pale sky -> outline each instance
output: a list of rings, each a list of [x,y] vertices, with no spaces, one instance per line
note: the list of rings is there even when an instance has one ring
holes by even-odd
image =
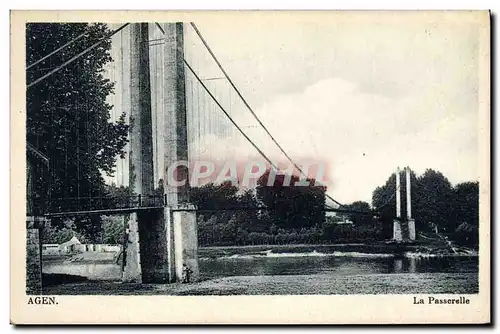
[[[409,166],[419,175],[429,167],[443,172],[453,184],[478,179],[478,57],[479,35],[477,23],[430,20],[428,24],[404,19],[381,21],[372,24],[344,18],[340,20],[310,20],[305,23],[266,20],[255,24],[235,21],[197,22],[197,26],[228,73],[261,120],[292,158],[299,160],[310,158],[327,162],[330,181],[327,192],[341,203],[363,200],[371,203],[371,194],[376,187],[382,185],[397,167]],[[272,158],[284,159],[241,103],[233,92],[229,104],[227,95],[222,102],[251,138]],[[190,27],[186,24],[186,57],[204,78],[222,76],[209,57]],[[199,140],[210,144],[222,159],[248,159],[258,155],[239,134],[229,143],[215,136],[207,136]],[[210,83],[219,96],[230,89],[222,79]]]
[[[477,179],[478,65],[478,29],[474,24],[443,23],[435,22],[431,24],[397,23],[360,24],[356,22],[323,22],[279,25],[271,23],[256,25],[197,24],[200,30],[216,55],[254,110],[278,141],[293,158],[311,157],[328,162],[332,181],[327,192],[343,204],[362,199],[371,203],[371,192],[384,183],[397,166],[409,166],[419,175],[429,168],[438,169],[454,183]],[[262,132],[250,127],[245,131],[270,152],[277,152]],[[250,113],[239,120],[246,119],[248,124],[255,124]]]

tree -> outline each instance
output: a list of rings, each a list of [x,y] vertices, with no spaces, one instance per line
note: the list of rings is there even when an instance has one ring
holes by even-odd
[[[123,244],[124,238],[124,221],[123,217],[119,216],[107,216],[103,218],[103,244],[110,244],[114,245]]]
[[[467,246],[477,246],[479,235],[479,182],[464,182],[456,185],[453,189],[453,219],[455,230],[454,228],[453,240],[459,244]],[[448,227],[451,230],[453,227],[450,223]]]
[[[326,187],[316,185],[315,179],[307,179],[309,186],[297,186],[296,183],[299,182],[299,178],[292,175],[290,185],[285,185],[285,174],[277,175],[272,185],[268,187],[268,182],[271,170],[267,170],[257,181],[257,199],[269,209],[269,216],[271,223],[279,227],[291,229],[305,227],[311,227],[322,223],[325,218],[324,208]]]
[[[121,185],[120,187],[113,183],[109,185],[105,185],[105,194],[109,197],[106,201],[108,206],[119,208],[124,208],[128,207],[128,204],[131,199],[131,191],[129,187]]]
[[[251,190],[247,190],[240,193],[239,189],[231,184],[231,182],[225,182],[221,184],[208,183],[200,187],[195,187],[191,188],[191,200],[198,207],[200,214],[198,217],[199,237],[200,243],[205,245],[212,244],[222,244],[226,245],[235,244],[244,244],[248,243],[248,236],[250,232],[262,233],[268,231],[270,226],[267,220],[262,218],[257,209],[257,204],[254,192]],[[254,234],[251,238],[255,238]]]
[[[236,222],[238,222],[238,226],[248,231],[257,232],[269,232],[271,228],[271,225],[268,218],[267,211],[262,212],[256,209],[251,209],[259,207],[255,193],[253,189],[247,189],[237,197],[238,205],[243,209],[234,212],[234,217]]]
[[[415,194],[415,211],[416,227],[419,229],[429,229],[429,222],[439,225],[440,229],[445,229],[449,232],[454,231],[456,226],[453,217],[454,205],[454,199],[452,186],[448,179],[441,173],[428,168],[417,180],[417,187],[418,191]]]
[[[65,206],[69,204],[77,206],[82,204],[81,197],[99,197],[105,195],[103,172],[112,176],[117,156],[124,157],[128,127],[125,123],[125,114],[121,114],[119,120],[115,123],[110,120],[111,105],[106,102],[106,98],[113,92],[113,83],[103,77],[104,66],[112,60],[110,55],[111,41],[107,38],[103,43],[80,58],[27,89],[27,141],[50,158],[50,180],[38,180],[35,192],[44,193],[43,185],[49,182],[53,205]],[[28,85],[53,69],[108,35],[110,31],[104,23],[28,23],[26,27],[26,64],[30,65],[83,33],[87,34],[74,43],[27,70],[26,76]],[[100,223],[97,217],[75,220],[76,225],[90,236],[99,232]]]
[[[246,245],[248,238],[249,232],[240,228],[240,229],[237,230],[236,235],[236,242],[240,245]]]
[[[368,214],[361,214],[353,213],[348,215],[349,219],[357,226],[373,226],[373,217]],[[341,209],[350,211],[361,212],[366,212],[368,213],[372,211],[369,203],[362,201],[356,201],[348,205],[341,206]]]
[[[200,187],[192,187],[190,190],[190,197],[192,202],[201,210],[212,210],[222,208],[236,207],[238,203],[238,188],[230,183],[232,182],[225,182],[221,184],[208,183]]]
[[[455,210],[454,211],[454,220],[457,225],[456,227],[464,222],[477,227],[479,226],[479,182],[465,182],[456,185],[453,189]]]
[[[454,241],[460,245],[478,247],[478,239],[479,235],[478,231],[478,227],[467,223],[468,222],[464,222],[459,225],[455,231],[454,237]]]
[[[442,231],[453,232],[464,220],[473,225],[478,223],[478,182],[466,182],[453,187],[450,182],[442,173],[428,168],[422,175],[417,177],[413,172],[411,173],[412,209],[412,216],[415,220],[417,230],[428,230],[430,227],[429,223],[437,224]],[[373,191],[373,205],[375,209],[381,212],[380,221],[384,226],[392,226],[392,220],[396,214],[395,203],[395,174],[392,174],[387,181],[384,186],[378,187]],[[406,179],[403,172],[401,178],[401,204],[402,218],[405,219],[406,215]],[[388,235],[387,231],[382,234]]]
[[[390,220],[391,225],[393,220],[396,215],[396,173],[392,173],[384,185],[376,188],[373,192],[372,197],[372,205],[375,210],[381,213],[382,218]],[[407,218],[406,189],[406,175],[404,170],[400,172],[400,182],[401,204],[401,218]],[[416,174],[412,171],[410,171],[411,192],[412,198],[412,216],[415,216],[414,212],[419,196],[419,185]]]
[[[322,227],[322,238],[327,242],[334,242],[336,238],[335,232],[337,225],[337,223],[330,220],[329,221],[325,221],[325,222]]]
[[[47,244],[61,244],[70,240],[74,236],[78,238],[83,244],[89,241],[85,237],[85,236],[75,231],[75,227],[72,221],[64,221],[63,224],[55,225],[56,226],[50,225],[46,225],[43,230],[42,237],[42,243]]]

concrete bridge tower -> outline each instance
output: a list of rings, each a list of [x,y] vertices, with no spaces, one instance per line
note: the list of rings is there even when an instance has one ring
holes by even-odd
[[[166,208],[138,212],[130,215],[126,256],[123,277],[124,281],[160,283],[178,281],[182,279],[185,266],[189,268],[191,280],[196,280],[199,275],[197,252],[197,232],[195,207],[189,203],[188,164],[180,165],[176,170],[177,177],[186,181],[182,186],[169,185],[168,167],[177,162],[188,161],[187,131],[184,62],[184,52],[183,23],[158,24],[163,36],[163,51],[160,57],[150,53],[150,31],[148,23],[134,23],[125,37],[129,42],[121,45],[123,56],[129,58],[129,92],[125,88],[122,93],[131,97],[124,100],[130,101],[130,127],[129,187],[145,201],[155,192],[154,163],[163,160],[164,170],[162,176],[164,193],[167,200]],[[162,77],[151,86],[150,61],[154,62],[153,67],[158,66],[162,67]],[[152,132],[152,120],[163,118],[163,126]],[[157,143],[163,146],[161,150],[153,150],[153,135]],[[151,108],[152,97],[162,108]],[[153,156],[155,152],[161,152],[163,157]],[[122,82],[123,87],[128,86]]]
[[[407,215],[407,222],[408,226],[409,240],[416,240],[415,220],[412,217],[411,193],[411,171],[408,165],[405,169],[406,173],[406,193]]]
[[[407,236],[403,236],[403,226],[408,232],[408,239],[412,241],[416,240],[416,236],[415,221],[412,217],[411,192],[411,171],[409,167],[404,168],[405,173],[406,195],[406,215],[405,220],[401,215],[401,172],[398,166],[396,173],[396,217],[393,223],[393,240],[397,241],[401,241]],[[405,224],[404,226],[401,224]]]
[[[400,170],[398,166],[396,173],[396,217],[393,222],[393,239],[396,241],[402,241],[401,216],[401,191],[400,187],[401,183],[400,178]]]

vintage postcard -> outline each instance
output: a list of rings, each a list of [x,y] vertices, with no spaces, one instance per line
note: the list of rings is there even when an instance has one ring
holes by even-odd
[[[490,15],[488,11],[237,11],[232,12],[102,11],[11,11],[11,323],[21,324],[488,324],[490,320]]]

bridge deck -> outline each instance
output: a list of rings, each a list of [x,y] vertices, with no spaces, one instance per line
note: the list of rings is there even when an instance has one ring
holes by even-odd
[[[108,197],[90,197],[84,198],[80,197],[72,198],[62,198],[52,199],[47,214],[40,215],[48,218],[54,218],[97,215],[118,215],[136,212],[162,209],[166,207],[167,200],[166,195],[145,195],[137,194],[139,195]],[[236,211],[273,211],[274,207],[256,206],[245,206],[205,207],[201,204],[199,208],[187,209],[199,212]],[[376,216],[381,213],[374,211],[363,212],[325,206],[322,210],[326,212],[334,212],[348,214],[372,215]]]
[[[159,210],[164,208],[164,206],[152,206],[148,207],[136,207],[124,208],[106,209],[74,211],[62,212],[53,212],[43,215],[48,218],[52,218],[73,217],[77,216],[100,215],[110,215],[127,214],[135,212],[153,210]]]
[[[44,217],[49,218],[76,217],[75,216],[104,215],[116,215],[127,214],[135,212],[164,209],[165,206],[155,205],[157,206],[140,206],[121,208],[113,208],[86,210],[87,209],[72,211],[50,212],[44,215]],[[260,207],[219,207],[217,208],[208,208],[190,209],[192,210],[201,213],[224,211],[272,211],[274,208]],[[323,211],[328,212],[334,212],[348,214],[373,215],[377,216],[379,212],[362,212],[331,208],[324,208]]]

